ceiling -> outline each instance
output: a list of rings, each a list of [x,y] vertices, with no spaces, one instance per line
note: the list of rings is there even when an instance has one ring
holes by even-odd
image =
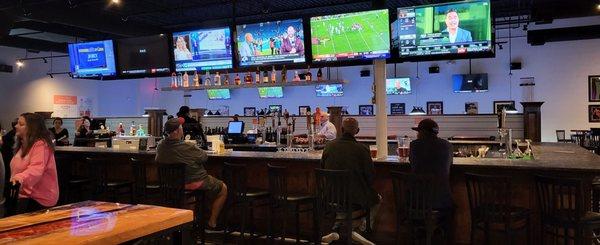
[[[66,42],[81,40],[95,40],[145,35],[178,30],[195,27],[203,27],[251,22],[357,11],[385,7],[392,9],[407,6],[448,2],[435,0],[278,0],[121,0],[117,5],[108,0],[9,0],[0,2],[0,45],[40,50],[64,51]],[[575,1],[555,0],[491,0],[494,14],[498,25],[506,24],[502,18],[510,16],[523,16],[517,22],[549,21],[555,18],[578,17],[599,14],[595,7],[599,0],[579,0]]]

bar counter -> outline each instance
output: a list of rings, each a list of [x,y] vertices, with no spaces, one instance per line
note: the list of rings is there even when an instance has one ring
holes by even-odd
[[[538,237],[539,216],[532,175],[541,174],[569,176],[584,178],[588,184],[596,175],[600,175],[600,157],[574,144],[566,143],[540,143],[532,146],[535,160],[520,160],[496,158],[454,158],[454,163],[451,168],[451,186],[456,208],[454,231],[454,239],[461,244],[469,242],[470,219],[466,187],[464,181],[464,172],[474,173],[511,176],[513,187],[513,204],[519,206],[530,208],[534,211],[533,222],[534,237]],[[264,152],[231,151],[221,154],[215,154],[209,153],[209,160],[206,167],[210,174],[219,177],[223,162],[238,163],[244,163],[248,165],[249,175],[249,187],[268,188],[267,164],[283,165],[287,166],[292,174],[289,179],[289,191],[299,193],[313,192],[314,188],[314,176],[313,169],[320,166],[321,152],[302,153],[298,152]],[[390,156],[384,159],[374,159],[376,173],[375,188],[383,197],[383,201],[377,215],[373,241],[388,244],[393,242],[395,230],[395,210],[393,202],[394,195],[389,171],[409,171],[409,165],[405,158],[401,162],[397,156]],[[148,164],[150,179],[156,178],[156,166],[153,162],[155,151],[126,151],[103,148],[81,147],[56,147],[56,155],[66,154],[77,159],[81,159],[87,156],[96,156],[119,159],[124,162],[131,157],[138,157]],[[127,170],[116,174],[127,174]],[[308,216],[303,222],[308,222]]]

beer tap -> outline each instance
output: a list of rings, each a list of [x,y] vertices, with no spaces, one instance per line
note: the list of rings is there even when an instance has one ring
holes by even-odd
[[[498,132],[500,140],[500,151],[502,151],[502,144],[505,144],[505,151],[506,157],[509,157],[512,152],[512,129],[508,128],[506,128],[506,118],[507,114],[505,108],[502,108],[502,110],[498,112]]]

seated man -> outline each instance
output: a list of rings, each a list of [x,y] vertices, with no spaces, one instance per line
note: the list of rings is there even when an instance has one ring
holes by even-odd
[[[346,118],[342,123],[342,136],[327,144],[323,152],[321,162],[322,167],[326,169],[341,170],[350,170],[352,177],[348,182],[351,203],[358,206],[371,209],[371,222],[373,222],[378,205],[380,201],[380,197],[373,187],[373,183],[375,175],[373,162],[368,148],[364,145],[356,141],[355,136],[359,131],[358,123],[356,119],[352,118]],[[361,236],[357,232],[352,232],[352,239],[362,244],[373,244]],[[335,240],[340,236],[335,232],[323,237],[323,241],[328,242]],[[343,215],[338,214],[336,218],[343,218]],[[334,229],[340,224],[335,224]]]
[[[219,230],[216,227],[219,214],[225,202],[227,195],[227,186],[220,180],[208,174],[203,165],[207,160],[208,157],[205,151],[192,144],[185,143],[182,139],[184,134],[182,126],[178,118],[168,119],[164,126],[164,130],[168,137],[162,140],[158,145],[156,151],[156,160],[159,164],[186,163],[185,176],[185,188],[188,190],[202,189],[207,191],[208,196],[216,196],[211,206],[211,212],[208,224],[207,232],[214,232]]]

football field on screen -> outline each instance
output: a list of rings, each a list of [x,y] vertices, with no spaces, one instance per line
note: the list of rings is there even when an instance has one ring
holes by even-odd
[[[312,48],[313,56],[330,54],[349,53],[383,50],[389,50],[389,28],[388,23],[389,21],[387,12],[383,11],[379,11],[358,14],[327,19],[311,19]]]

